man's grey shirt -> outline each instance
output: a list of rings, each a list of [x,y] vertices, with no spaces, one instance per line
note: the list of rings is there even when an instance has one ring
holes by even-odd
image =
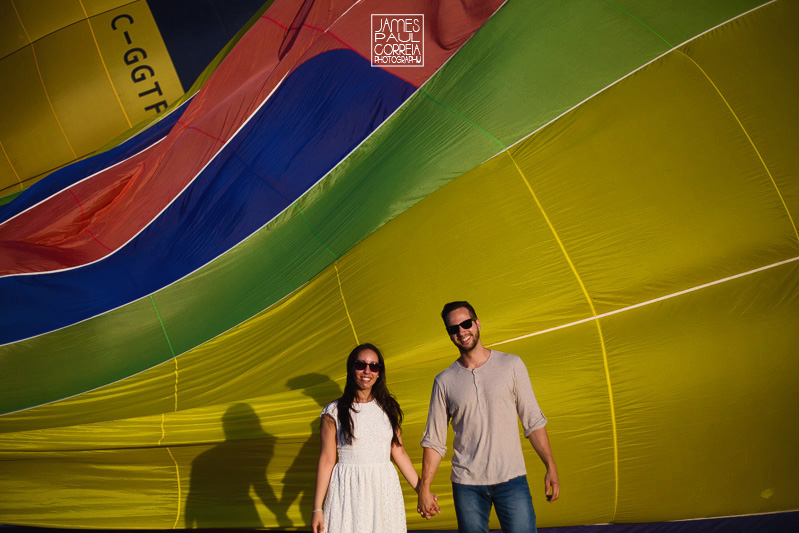
[[[435,377],[426,427],[421,443],[423,447],[432,448],[444,458],[447,448],[447,427],[450,420],[454,433],[451,481],[471,485],[494,485],[526,474],[517,421],[521,420],[525,436],[546,425],[547,421],[536,401],[526,367],[518,356],[492,350],[488,360],[481,366],[472,370],[464,368],[456,361]]]

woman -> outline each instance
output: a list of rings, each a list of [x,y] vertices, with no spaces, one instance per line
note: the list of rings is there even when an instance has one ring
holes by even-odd
[[[347,379],[342,397],[326,405],[322,412],[321,435],[321,449],[318,466],[312,523],[313,533],[355,533],[370,532],[395,533],[407,531],[404,502],[398,476],[389,458],[393,459],[400,471],[413,488],[418,491],[419,476],[402,444],[400,427],[403,415],[398,403],[387,389],[383,356],[373,344],[361,344],[352,351],[347,360]]]

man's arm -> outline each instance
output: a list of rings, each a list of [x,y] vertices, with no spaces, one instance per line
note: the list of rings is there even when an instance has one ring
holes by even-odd
[[[442,457],[438,452],[431,448],[423,447],[423,454],[422,474],[419,486],[418,495],[417,511],[426,519],[430,519],[433,515],[440,514],[440,509],[434,496],[431,491],[431,487],[434,476],[440,465]]]
[[[545,494],[548,501],[553,502],[559,498],[559,488],[560,488],[557,469],[552,453],[545,426],[531,432],[528,437],[533,447],[543,462],[546,468],[545,481]]]

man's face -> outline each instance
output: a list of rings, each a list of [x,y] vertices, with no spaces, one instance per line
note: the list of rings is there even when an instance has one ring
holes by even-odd
[[[472,318],[468,310],[462,307],[452,311],[447,315],[446,322],[447,328],[453,332],[448,331],[451,340],[460,350],[469,351],[476,347],[480,338],[480,324],[478,320]],[[460,324],[470,319],[472,322],[470,327],[466,330]]]

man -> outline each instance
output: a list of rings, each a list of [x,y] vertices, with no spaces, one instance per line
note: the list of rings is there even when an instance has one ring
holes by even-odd
[[[547,421],[537,404],[525,365],[519,357],[485,348],[480,339],[481,326],[473,307],[465,300],[445,304],[441,315],[451,340],[459,350],[461,356],[435,378],[425,432],[421,442],[423,449],[423,463],[417,510],[422,516],[429,518],[440,511],[431,493],[432,480],[446,452],[447,426],[450,419],[455,434],[451,476],[456,514],[460,533],[487,533],[491,506],[494,506],[504,533],[536,532],[535,514],[528,486],[517,421],[521,419],[524,433],[546,466],[545,495],[551,503],[559,498],[558,475],[545,427]]]

